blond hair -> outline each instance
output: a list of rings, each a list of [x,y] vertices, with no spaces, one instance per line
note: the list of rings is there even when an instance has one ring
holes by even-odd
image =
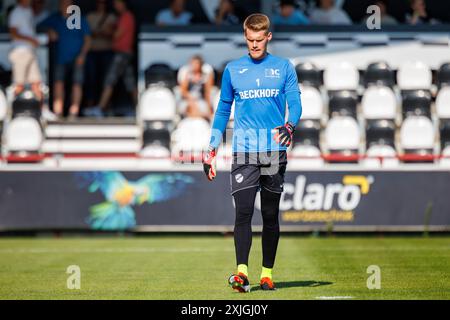
[[[247,29],[257,32],[260,31],[264,31],[268,33],[270,29],[270,21],[267,15],[266,15],[259,13],[254,13],[256,14],[252,14],[246,18],[243,24],[244,32],[245,33]]]

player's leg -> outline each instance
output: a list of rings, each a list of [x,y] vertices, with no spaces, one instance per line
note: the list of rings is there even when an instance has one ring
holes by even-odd
[[[237,272],[229,278],[229,282],[233,289],[243,292],[249,291],[250,287],[248,280],[248,262],[252,241],[252,233],[251,222],[254,210],[254,204],[257,191],[259,187],[259,169],[256,165],[248,164],[248,157],[244,154],[244,158],[235,154],[233,160],[231,175],[231,184],[232,194],[234,198],[236,213],[234,232],[235,251],[236,255]]]
[[[266,286],[268,290],[274,288],[272,281],[272,271],[275,261],[278,245],[280,235],[279,216],[279,204],[281,196],[281,193],[269,191],[263,187],[260,194],[261,198],[261,208],[263,221],[262,240],[262,253],[263,257],[261,277],[260,278],[262,286]]]
[[[248,265],[249,255],[252,243],[252,233],[251,222],[254,210],[254,203],[258,187],[254,186],[237,192],[233,194],[235,203],[236,211],[234,234],[235,252],[236,256],[237,272],[229,278],[229,282],[232,288],[240,292],[248,292],[250,289],[250,285],[248,279]]]
[[[263,257],[260,283],[262,290],[273,290],[275,287],[272,281],[272,270],[274,266],[278,245],[280,235],[279,216],[279,206],[282,192],[283,192],[284,177],[287,163],[287,157],[285,152],[276,152],[270,156],[271,167],[267,168],[262,168],[261,171],[261,209],[263,221],[262,244],[262,249]]]
[[[252,242],[252,233],[251,222],[254,210],[254,203],[258,187],[251,187],[234,193],[234,197],[236,209],[236,214],[234,232],[234,236],[237,265],[248,265],[248,259]]]

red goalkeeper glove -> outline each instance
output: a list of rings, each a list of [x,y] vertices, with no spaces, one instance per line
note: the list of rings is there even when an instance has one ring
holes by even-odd
[[[216,176],[216,151],[214,148],[210,147],[207,152],[203,159],[203,168],[206,175],[209,181],[212,181]]]
[[[283,146],[289,147],[292,142],[293,134],[295,130],[295,128],[291,123],[287,122],[284,126],[280,126],[275,128],[277,131],[274,136],[274,140],[278,143],[279,143]]]

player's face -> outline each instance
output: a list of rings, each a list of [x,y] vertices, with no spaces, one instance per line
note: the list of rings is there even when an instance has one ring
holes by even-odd
[[[272,38],[272,33],[264,31],[254,31],[247,29],[245,33],[245,37],[247,42],[247,45],[250,56],[254,59],[260,59],[264,57],[267,51],[267,46],[269,42]]]

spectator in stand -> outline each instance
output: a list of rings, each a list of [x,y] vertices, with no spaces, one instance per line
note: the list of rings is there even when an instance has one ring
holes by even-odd
[[[311,13],[310,20],[312,24],[338,25],[349,25],[353,23],[345,11],[335,6],[335,0],[318,0],[319,7],[314,9]]]
[[[434,24],[439,23],[439,21],[430,17],[426,9],[426,4],[424,0],[411,0],[409,1],[410,5],[410,12],[406,14],[406,22],[411,25],[428,24]]]
[[[190,24],[193,14],[185,10],[185,0],[171,0],[169,8],[161,10],[156,17],[156,24],[159,26],[185,26]]]
[[[295,6],[295,0],[281,0],[279,10],[274,14],[273,21],[274,25],[306,25],[310,24],[309,19],[299,10]]]
[[[373,1],[373,5],[375,5],[380,9],[381,21],[381,26],[388,25],[394,25],[398,24],[397,20],[393,17],[387,13],[387,9],[389,0],[377,0]],[[371,16],[367,16],[364,20],[364,23],[366,23],[367,19]]]
[[[136,28],[135,19],[128,7],[126,0],[114,0],[114,8],[118,14],[118,20],[113,37],[113,42],[112,47],[114,54],[110,67],[105,78],[105,82],[99,105],[89,110],[88,114],[95,116],[102,116],[106,110],[112,95],[114,87],[120,78],[124,75],[124,82],[126,89],[131,95],[134,105],[137,105],[137,89],[135,84],[135,80],[132,62],[134,54],[134,44]]]
[[[116,22],[116,18],[114,14],[108,11],[107,0],[96,0],[96,10],[88,14],[87,18],[92,34],[92,41],[90,50],[87,57],[85,70],[86,74],[85,93],[87,104],[90,107],[98,103],[99,96],[104,82],[105,75],[111,63],[111,59],[113,54],[112,47],[112,39]]]
[[[209,121],[211,120],[213,113],[213,109],[211,101],[211,94],[214,84],[214,75],[213,71],[209,72],[205,72],[204,67],[204,62],[201,56],[195,55],[197,56],[192,57],[187,70],[181,81],[180,86],[181,93],[183,100],[180,104],[180,112],[186,117],[202,117]]]
[[[31,0],[18,0],[16,6],[10,13],[8,19],[8,24],[9,30],[12,40],[12,48],[9,54],[9,59],[11,63],[12,67],[13,82],[15,86],[15,95],[20,94],[29,84],[33,92],[40,101],[42,101],[42,93],[40,88],[41,84],[41,75],[36,54],[36,48],[40,46],[36,35],[32,9],[31,8]]]
[[[49,11],[45,8],[45,0],[33,0],[32,3],[32,7],[34,15],[34,20],[36,25],[40,24],[42,22],[50,15]]]
[[[71,73],[72,83],[72,87],[71,102],[69,110],[69,117],[73,118],[78,116],[82,95],[82,87],[84,80],[84,66],[87,54],[90,48],[91,39],[90,34],[90,29],[86,19],[82,15],[81,20],[80,28],[73,28],[71,29],[67,27],[67,19],[69,16],[66,9],[73,4],[73,0],[60,0],[59,5],[59,11],[53,14],[43,21],[41,25],[48,30],[49,37],[50,41],[54,42],[56,47],[55,49],[56,61],[54,61],[54,75],[53,110],[57,116],[62,116],[64,109],[65,83]]]
[[[216,14],[215,21],[216,25],[236,25],[240,24],[240,20],[237,16],[235,12],[235,4],[234,0],[221,0],[219,5],[217,9],[216,10]]]

